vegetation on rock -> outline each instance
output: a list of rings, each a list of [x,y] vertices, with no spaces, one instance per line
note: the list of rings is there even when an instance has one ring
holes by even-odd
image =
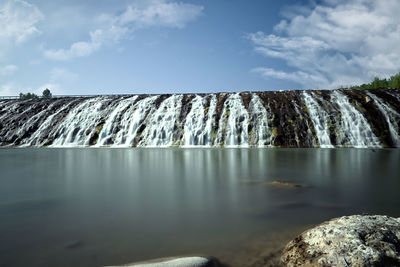
[[[28,93],[25,94],[21,93],[19,94],[19,98],[22,99],[38,99],[39,97],[39,96],[33,93],[28,92]],[[41,98],[51,98],[52,96],[52,95],[51,91],[47,88],[42,92],[42,94]]]
[[[42,98],[51,98],[52,96],[52,94],[48,88],[47,88],[43,91],[42,96]]]
[[[27,94],[20,93],[19,96],[20,99],[37,99],[39,98],[38,95],[37,95],[33,93],[25,93]]]
[[[359,85],[360,86],[353,86],[349,88],[352,89],[370,89],[389,88],[400,88],[400,72],[392,76],[388,79],[384,78],[385,79],[380,79],[379,77],[375,77],[373,81],[371,83]]]

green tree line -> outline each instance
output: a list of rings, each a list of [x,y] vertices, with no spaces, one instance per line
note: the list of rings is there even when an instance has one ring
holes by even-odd
[[[400,88],[400,72],[392,76],[388,79],[381,79],[377,77],[375,77],[373,81],[367,84],[357,85],[359,86],[353,86],[349,88],[354,89],[369,89],[388,88]]]
[[[33,93],[29,93],[29,92],[25,94],[21,93],[19,95],[20,99],[38,99],[39,97],[39,96]],[[42,94],[41,98],[51,98],[52,96],[52,95],[51,91],[47,88],[42,92]]]

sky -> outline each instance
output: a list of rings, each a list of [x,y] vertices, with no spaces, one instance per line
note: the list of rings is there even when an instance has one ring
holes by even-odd
[[[194,93],[299,89],[332,89],[371,81],[375,76],[388,77],[400,71],[400,0],[394,0],[278,0],[86,0],[0,0],[0,95],[17,95],[21,92],[33,92],[39,95],[46,88],[59,95],[169,93]]]

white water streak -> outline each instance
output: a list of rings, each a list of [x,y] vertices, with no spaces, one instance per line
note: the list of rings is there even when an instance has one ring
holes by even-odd
[[[390,106],[385,104],[384,101],[377,96],[371,93],[367,92],[365,93],[372,99],[373,99],[375,104],[381,112],[385,119],[388,124],[389,130],[393,141],[396,147],[400,147],[400,143],[399,128],[398,122],[400,119],[400,114],[391,107]]]
[[[58,103],[55,101],[42,110],[31,117],[17,130],[16,135],[19,136],[25,132],[37,122],[43,116],[48,113],[52,111],[53,107]],[[21,145],[22,147],[30,145],[29,138],[28,139],[22,140],[22,144]],[[34,132],[36,133],[40,130],[38,129]]]
[[[184,127],[183,146],[185,147],[202,146],[211,146],[211,141],[213,120],[215,119],[216,107],[216,98],[214,94],[210,100],[210,105],[207,109],[205,108],[206,102],[206,97],[203,97],[196,95],[191,102],[192,106],[190,111],[187,115]]]
[[[13,101],[11,105],[7,106],[7,105],[3,108],[8,110],[7,111],[7,112],[1,116],[0,115],[0,120],[4,119],[5,117],[9,115],[9,113],[14,113],[19,115],[17,116],[20,116],[31,111],[33,108],[34,110],[34,105],[29,106],[29,108],[24,110],[21,112],[17,109],[22,105],[20,104],[24,104],[24,102],[27,102],[31,100],[24,100],[22,101]]]
[[[151,96],[153,97],[148,97],[139,101],[134,105],[128,108],[123,114],[120,122],[118,126],[120,130],[116,134],[115,140],[112,146],[125,147],[130,147],[134,145],[133,142],[137,136],[137,132],[139,128],[146,119],[146,115],[151,114],[151,110],[154,110],[154,103],[158,96]]]
[[[124,128],[125,125],[121,124],[119,124],[118,118],[125,112],[129,105],[132,105],[137,98],[139,96],[134,96],[127,99],[121,100],[108,117],[105,122],[99,134],[99,138],[97,142],[96,146],[104,146],[108,140],[112,139],[113,137],[114,130],[121,127]],[[113,144],[117,144],[119,143],[115,143]]]
[[[379,140],[372,131],[367,120],[364,117],[349,101],[347,96],[337,90],[331,92],[331,101],[337,104],[337,106],[341,114],[341,119],[338,123],[338,131],[337,135],[338,139],[338,145],[356,147],[356,148],[369,147],[381,147]]]
[[[156,147],[181,146],[185,147],[200,146],[213,146],[242,147],[255,146],[259,147],[272,146],[274,136],[270,122],[274,117],[283,114],[272,114],[268,101],[264,103],[262,99],[255,93],[250,94],[251,98],[247,111],[240,94],[227,94],[223,104],[219,121],[216,120],[218,100],[216,94],[202,95],[195,95],[185,108],[189,110],[188,114],[183,114],[183,95],[173,95],[160,102],[162,95],[149,96],[142,99],[142,96],[120,97],[100,97],[84,99],[56,99],[51,103],[38,100],[22,100],[0,101],[0,130],[2,134],[0,140],[3,145],[13,145],[13,142],[26,146],[41,146],[50,143],[55,147],[103,146],[120,147],[145,146]],[[311,140],[310,146],[331,147],[336,146],[365,147],[380,147],[380,142],[373,132],[357,103],[350,103],[350,99],[341,91],[331,91],[331,101],[326,100],[317,94],[309,91],[301,93],[310,118],[304,119],[305,112],[294,99],[289,99],[300,119],[291,123],[295,123],[293,137],[299,145],[303,138]],[[366,96],[371,98],[382,114],[395,146],[400,147],[400,115],[396,108],[368,91]],[[399,95],[395,92],[387,92],[399,100]],[[282,131],[286,131],[286,123],[281,123]],[[311,134],[314,127],[316,136]],[[294,140],[286,140],[290,143]]]
[[[241,97],[239,93],[231,95],[226,99],[219,123],[219,127],[215,144],[216,146],[223,145],[229,147],[241,146],[246,147],[248,146],[248,119],[249,115],[244,105]]]
[[[271,146],[272,138],[272,133],[270,128],[268,124],[268,115],[267,110],[264,106],[260,98],[257,94],[251,93],[251,100],[249,104],[250,123],[252,123],[252,130],[250,136],[250,144],[256,146],[262,147],[267,146]]]
[[[181,110],[182,104],[183,95],[173,95],[162,102],[160,106],[154,113],[149,115],[146,121],[146,127],[142,135],[142,139],[139,143],[138,146],[159,147],[166,147],[174,145],[178,140],[174,140],[174,136],[175,124],[177,121]]]
[[[55,132],[59,134],[59,135],[54,141],[51,146],[54,147],[64,146],[69,147],[74,147],[85,146],[89,145],[89,139],[91,135],[94,131],[97,123],[106,112],[102,110],[103,102],[108,98],[101,97],[97,97],[86,100],[81,104],[73,108],[68,114],[57,128]]]
[[[315,130],[318,140],[320,147],[325,148],[332,148],[333,146],[330,139],[329,124],[330,118],[329,120],[329,115],[318,103],[315,99],[317,97],[314,93],[310,92],[303,91],[303,98]]]
[[[61,113],[62,112],[68,110],[70,107],[74,102],[71,102],[61,108],[54,113],[47,117],[45,120],[33,134],[33,135],[29,137],[26,141],[24,139],[24,146],[39,146],[43,145],[43,142],[44,141],[40,142],[40,138],[41,134],[47,130],[53,122],[54,117]],[[52,108],[51,106],[48,108]]]

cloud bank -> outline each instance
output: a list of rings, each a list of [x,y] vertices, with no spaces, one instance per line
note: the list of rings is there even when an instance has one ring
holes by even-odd
[[[0,42],[7,42],[11,41],[17,44],[23,43],[24,42],[31,37],[40,33],[36,26],[36,24],[44,18],[44,17],[40,10],[35,6],[31,4],[24,1],[18,0],[11,0],[0,4]]]
[[[73,58],[84,57],[88,56],[100,49],[103,45],[111,43],[116,43],[123,39],[130,37],[135,30],[152,27],[184,28],[186,24],[196,19],[202,14],[203,8],[202,6],[177,2],[170,2],[166,0],[151,0],[141,2],[137,1],[127,7],[125,11],[120,14],[115,16],[103,15],[102,19],[108,26],[89,33],[90,37],[88,41],[81,41],[73,43],[68,49],[48,50],[44,52],[44,57],[55,60],[68,60]]]
[[[328,88],[328,89],[357,84],[369,81],[375,76],[386,77],[400,71],[400,8],[400,0],[326,0],[309,8],[298,7],[298,14],[292,9],[287,18],[274,27],[275,34],[269,34],[262,32],[249,33],[246,37],[253,43],[255,51],[265,56],[284,60],[289,67],[295,70],[290,72],[261,66],[252,70],[264,77],[290,80],[298,83],[305,88]]]

